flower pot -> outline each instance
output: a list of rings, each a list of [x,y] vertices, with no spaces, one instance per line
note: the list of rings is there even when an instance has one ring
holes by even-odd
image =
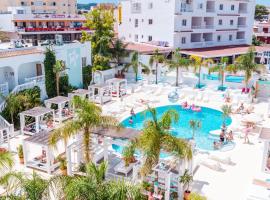
[[[63,175],[67,175],[67,169],[65,168],[66,169],[61,169],[62,176]]]
[[[185,191],[184,194],[184,198],[182,199],[186,200],[190,200],[190,193],[192,192],[188,191]]]
[[[20,164],[24,164],[24,158],[22,157],[23,158],[19,158]]]

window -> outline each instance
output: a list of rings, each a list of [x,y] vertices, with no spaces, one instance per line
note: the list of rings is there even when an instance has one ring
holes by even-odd
[[[222,25],[223,21],[222,23],[222,19],[219,20],[219,25]]]
[[[232,11],[235,10],[235,6],[233,5],[231,5],[231,9]]]
[[[17,10],[17,14],[24,14],[24,10]]]
[[[186,37],[182,37],[181,39],[181,43],[184,44],[186,44]]]
[[[148,9],[152,9],[153,7],[153,3],[151,1],[148,5]]]
[[[187,25],[187,21],[188,20],[184,19],[182,21],[182,26],[186,26]]]
[[[142,34],[141,38],[143,39],[144,37]]]
[[[229,41],[232,41],[233,37],[232,35],[229,35]]]
[[[223,4],[220,4],[219,6],[219,10],[223,10]]]
[[[87,61],[86,63],[87,59],[86,57],[82,57],[82,67],[86,67]]]
[[[135,19],[135,28],[138,27],[138,19]]]
[[[217,37],[217,41],[220,42],[221,40],[221,36],[219,34]]]
[[[129,22],[131,22],[131,18],[129,18]]]
[[[152,36],[148,36],[148,40],[149,42],[152,41],[153,37],[152,39]]]
[[[149,25],[152,25],[153,23],[153,19],[149,19],[148,22]]]
[[[230,24],[231,26],[235,23],[234,22],[233,20],[230,20]]]
[[[129,36],[130,39],[132,37],[130,33]]]
[[[144,22],[144,19],[140,20],[143,22]]]
[[[198,5],[198,9],[203,9],[203,3],[199,3]]]
[[[138,42],[138,35],[136,33],[135,35],[134,38],[135,36],[135,41]]]

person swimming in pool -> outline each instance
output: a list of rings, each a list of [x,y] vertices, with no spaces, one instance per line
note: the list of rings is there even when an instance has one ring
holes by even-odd
[[[132,125],[133,123],[133,118],[131,116],[129,119],[129,124]]]

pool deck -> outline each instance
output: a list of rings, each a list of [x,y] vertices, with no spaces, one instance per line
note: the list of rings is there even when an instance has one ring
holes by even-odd
[[[262,144],[258,139],[258,134],[255,134],[250,137],[251,144],[243,144],[243,139],[236,136],[235,139],[235,148],[227,151],[199,151],[194,157],[194,168],[197,167],[196,173],[194,175],[194,182],[192,186],[192,189],[206,196],[208,200],[253,200],[257,199],[264,200],[269,199],[270,191],[260,187],[253,185],[253,179],[259,179],[264,180],[270,177],[270,174],[262,173],[263,142]],[[115,99],[111,102],[102,106],[105,114],[109,114],[115,116],[121,121],[130,115],[130,110],[133,105],[136,113],[146,109],[147,105],[143,105],[135,101],[141,99],[150,101],[149,105],[153,107],[168,105],[180,105],[183,99],[173,103],[170,102],[167,97],[168,93],[175,90],[175,87],[169,86],[158,86],[152,85],[150,86],[142,86],[135,94],[129,94],[121,100],[119,99]],[[214,155],[223,158],[230,157],[235,164],[236,165],[232,166],[221,164],[225,171],[226,172],[217,172],[199,164],[203,161],[210,161],[209,156]],[[224,103],[222,97],[222,92],[218,91],[214,91],[208,103],[198,100],[189,100],[190,103],[194,103],[197,105],[219,110]],[[256,113],[261,115],[266,112],[267,103],[262,102],[254,105]],[[17,155],[15,155],[15,165],[14,169],[18,171],[32,172],[32,169],[20,165],[18,159]],[[11,139],[11,146],[13,151],[16,151],[16,147],[22,143],[22,139],[26,136],[21,136]],[[243,116],[241,115],[232,115],[232,127],[238,127]],[[270,119],[266,118],[263,122],[263,125],[270,126]],[[204,91],[194,90],[190,88],[190,91],[193,91],[197,96]],[[40,172],[45,177],[50,177],[50,175]],[[182,88],[178,91],[181,95]],[[258,195],[262,195],[260,199]],[[60,173],[59,171],[55,173]]]

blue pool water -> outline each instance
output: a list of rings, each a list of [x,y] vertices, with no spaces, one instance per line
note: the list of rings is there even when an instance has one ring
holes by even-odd
[[[241,83],[243,82],[244,78],[244,76],[228,75],[227,75],[225,79],[226,82]],[[205,74],[204,77],[205,77],[209,80],[219,80],[218,74],[209,74],[211,75]]]
[[[212,130],[220,129],[222,122],[222,112],[212,109],[203,107],[201,112],[197,113],[189,110],[182,109],[180,105],[172,105],[168,106],[157,107],[157,115],[159,119],[165,111],[172,109],[176,110],[179,114],[180,118],[178,122],[173,124],[171,130],[171,134],[177,137],[185,139],[192,139],[192,131],[189,127],[189,122],[191,119],[196,120],[200,120],[202,124],[201,129],[197,130],[195,135],[196,147],[205,150],[213,150],[213,144],[214,140],[218,140],[220,138],[214,138],[213,136],[209,136],[209,132]],[[124,127],[132,128],[138,130],[142,129],[145,122],[150,119],[150,114],[146,112],[142,112],[137,114],[133,119],[133,125],[129,124],[129,118],[126,118],[122,123]],[[114,149],[121,153],[122,149],[120,147],[114,146]],[[225,122],[228,126],[231,122],[231,119],[229,119]]]

